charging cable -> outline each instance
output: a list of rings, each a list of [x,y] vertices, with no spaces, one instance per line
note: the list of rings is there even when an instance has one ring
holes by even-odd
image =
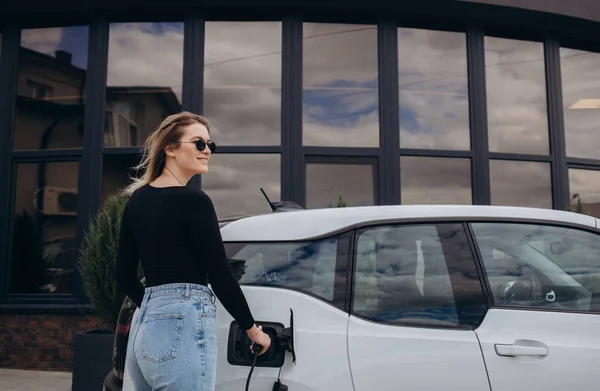
[[[248,391],[249,389],[250,380],[255,367],[258,354],[262,351],[263,347],[257,343],[253,343],[252,345],[253,357],[253,362],[247,379],[246,384],[245,391]]]

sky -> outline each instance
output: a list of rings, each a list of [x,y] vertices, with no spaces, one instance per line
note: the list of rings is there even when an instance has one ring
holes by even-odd
[[[219,145],[281,145],[281,22],[207,22],[205,30],[204,114],[212,123],[211,138]],[[376,26],[305,23],[303,29],[303,144],[308,146],[379,147],[379,109]],[[398,32],[400,147],[407,148],[466,151],[470,149],[466,46],[466,34],[401,28]],[[489,151],[540,155],[548,155],[549,147],[543,45],[539,43],[486,37],[485,47],[489,140]],[[183,60],[183,23],[126,23],[110,25],[107,80],[109,86],[169,86],[181,100]],[[262,186],[273,200],[279,199],[280,160],[278,155],[215,155],[211,161],[211,172],[203,178],[203,186],[213,198],[221,216],[267,211],[268,207],[259,190]],[[580,99],[600,99],[600,55],[561,49],[567,151],[569,156],[598,159],[600,110],[569,108]],[[415,157],[402,159],[402,203],[471,202],[470,168],[467,160]],[[492,161],[492,203],[551,206],[549,165],[542,163]],[[365,165],[338,164],[326,167],[313,165],[306,170],[310,181],[308,199],[310,205],[326,206],[341,194],[352,204],[372,204],[373,170]],[[53,28],[23,32],[23,45],[50,54],[59,48],[70,51],[77,66],[86,67],[87,27]],[[585,202],[600,202],[600,188],[594,188],[600,173],[571,171],[572,190],[581,192]]]

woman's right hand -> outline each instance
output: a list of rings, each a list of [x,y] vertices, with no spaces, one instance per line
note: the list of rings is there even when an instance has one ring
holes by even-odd
[[[255,325],[247,331],[247,333],[252,342],[260,345],[263,347],[259,355],[264,354],[268,349],[271,343],[271,339],[268,334],[264,333],[262,330],[262,326],[257,326]]]

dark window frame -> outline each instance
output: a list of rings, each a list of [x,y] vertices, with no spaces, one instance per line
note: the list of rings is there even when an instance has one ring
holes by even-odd
[[[495,7],[477,6],[481,18],[461,16],[459,9],[466,6],[457,4],[444,10],[446,17],[442,18],[418,5],[414,5],[414,14],[377,11],[366,13],[351,10],[325,16],[320,11],[295,9],[254,12],[249,8],[238,9],[234,14],[223,9],[203,9],[179,7],[157,8],[140,15],[127,15],[121,11],[112,10],[94,14],[59,14],[51,21],[38,16],[23,20],[3,20],[0,24],[2,35],[2,57],[0,61],[0,97],[5,109],[0,112],[0,247],[0,272],[7,272],[10,258],[7,249],[11,211],[8,207],[12,193],[10,173],[13,161],[28,159],[46,159],[51,160],[80,157],[79,203],[77,236],[79,244],[89,222],[89,214],[93,214],[100,206],[102,159],[105,154],[140,154],[141,147],[119,148],[102,148],[104,117],[109,26],[111,22],[184,22],[183,109],[203,113],[204,21],[282,21],[282,60],[281,145],[276,147],[281,156],[281,198],[303,205],[305,191],[304,170],[306,158],[313,154],[354,157],[375,155],[379,156],[377,181],[380,204],[396,204],[401,198],[399,156],[468,157],[472,159],[472,174],[473,204],[490,205],[490,187],[489,158],[528,161],[549,161],[551,165],[553,208],[565,210],[570,206],[568,168],[600,170],[600,160],[566,158],[560,62],[560,46],[600,53],[600,42],[591,38],[592,24],[584,21],[578,22],[587,29],[583,33],[573,34],[546,27],[536,30],[531,26],[515,30],[499,20],[512,13],[521,15],[515,23],[528,26],[531,17],[548,22],[541,13],[505,10],[498,17],[488,13]],[[302,22],[378,24],[380,147],[376,151],[350,148],[320,147],[316,150],[302,148]],[[16,92],[21,28],[63,27],[73,25],[89,25],[88,72],[90,77],[86,86],[86,100],[84,142],[82,148],[76,150],[12,151]],[[398,61],[397,28],[402,27],[466,33],[471,151],[417,150],[399,148],[398,97]],[[538,41],[544,44],[550,156],[539,156],[490,153],[488,147],[485,68],[483,40],[484,35],[513,39]],[[51,304],[40,297],[6,303],[6,284],[0,280],[0,311],[19,308],[29,311],[86,311],[90,308],[79,280],[74,304]],[[219,152],[238,153],[263,153],[276,152],[272,147],[254,146],[223,146]],[[190,185],[200,188],[201,183],[198,175]],[[559,16],[551,16],[556,19],[569,19]],[[579,23],[570,19],[572,25]]]

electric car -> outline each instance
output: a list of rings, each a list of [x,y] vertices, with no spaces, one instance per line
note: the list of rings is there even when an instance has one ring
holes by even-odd
[[[249,348],[250,342],[229,314],[217,303],[219,353],[216,390],[244,390],[249,381],[249,390],[339,391],[404,390],[538,391],[587,390],[597,389],[600,360],[600,220],[587,215],[547,209],[489,206],[410,205],[334,208],[276,213],[241,218],[223,225],[221,231],[229,260],[258,323],[272,336],[272,344],[266,354],[255,358]],[[125,344],[116,349],[113,375],[122,373]],[[131,314],[134,306],[125,304],[122,314]]]

